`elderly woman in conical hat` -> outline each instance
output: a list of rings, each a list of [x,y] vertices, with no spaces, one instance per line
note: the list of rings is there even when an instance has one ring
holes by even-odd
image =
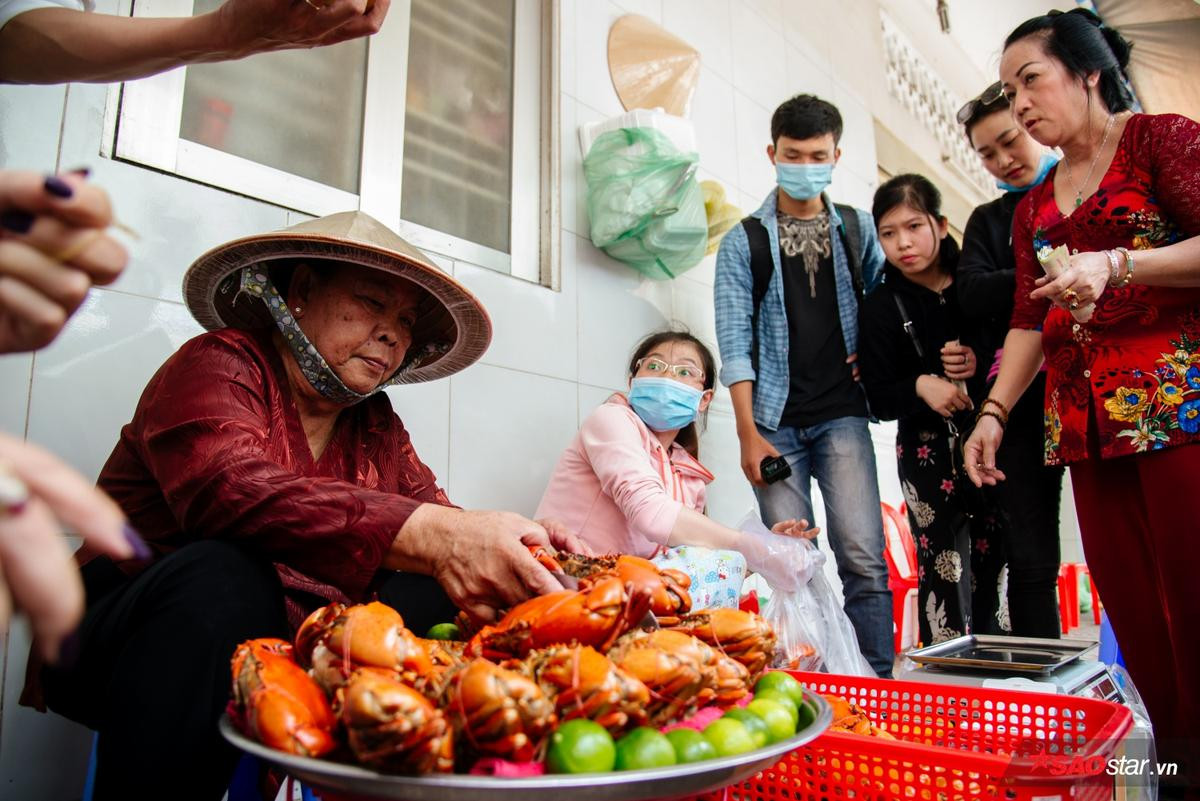
[[[419,457],[382,388],[443,378],[477,361],[491,340],[486,311],[470,293],[382,224],[355,211],[224,244],[200,257],[184,277],[184,301],[207,332],[186,343],[152,377],[99,478],[99,485],[117,501],[154,552],[148,563],[115,563],[105,556],[80,557],[89,606],[70,660],[41,672],[48,706],[99,731],[97,797],[180,797],[222,797],[235,756],[222,744],[215,725],[229,695],[229,659],[239,641],[262,636],[287,636],[309,611],[330,601],[355,602],[377,597],[397,607],[417,634],[461,610],[484,621],[499,608],[561,587],[524,545],[539,543],[580,550],[575,538],[512,513],[457,510]]]

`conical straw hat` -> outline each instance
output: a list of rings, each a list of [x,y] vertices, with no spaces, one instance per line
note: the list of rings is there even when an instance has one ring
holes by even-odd
[[[242,268],[255,264],[277,262],[280,269],[287,269],[303,259],[344,262],[393,273],[423,288],[428,298],[420,307],[410,351],[415,353],[427,345],[439,345],[444,353],[402,373],[395,383],[415,383],[445,377],[477,361],[491,341],[491,323],[485,308],[471,293],[421,252],[380,222],[359,211],[339,213],[301,223],[282,230],[245,237],[221,245],[200,256],[184,275],[183,292],[185,303],[196,320],[209,331],[227,327],[243,329],[272,328],[275,324],[261,299],[239,291]]]
[[[661,107],[669,114],[687,117],[700,72],[700,55],[694,48],[644,16],[629,14],[618,19],[609,31],[608,54],[610,73],[617,94],[626,110]]]

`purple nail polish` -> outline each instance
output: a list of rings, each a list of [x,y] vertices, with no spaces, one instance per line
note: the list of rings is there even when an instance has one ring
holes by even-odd
[[[134,553],[133,558],[140,562],[148,562],[153,559],[154,553],[139,533],[127,523],[123,527],[122,531],[125,538],[132,548]]]
[[[34,215],[19,209],[10,209],[0,213],[0,226],[15,233],[22,234],[28,233],[32,227],[35,219]]]
[[[74,191],[70,185],[57,176],[47,176],[44,182],[44,188],[49,194],[62,199],[67,199],[73,196]]]

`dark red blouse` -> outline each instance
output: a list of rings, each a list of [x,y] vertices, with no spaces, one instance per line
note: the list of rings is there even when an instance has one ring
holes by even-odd
[[[1168,245],[1200,234],[1200,124],[1179,115],[1136,115],[1129,119],[1112,162],[1097,191],[1065,218],[1054,201],[1052,176],[1030,192],[1017,208],[1013,228],[1017,281],[1012,328],[1041,329],[1047,370],[1045,455],[1047,464],[1065,464],[1096,456],[1088,451],[1089,407],[1093,408],[1102,458],[1109,458],[1200,441],[1200,290],[1136,285],[1103,291],[1091,321],[1078,324],[1067,311],[1028,297],[1043,272],[1035,256],[1039,247],[1065,245],[1073,252],[1095,252],[1123,246],[1133,251]]]
[[[337,601],[361,600],[400,528],[419,505],[428,502],[451,505],[432,472],[418,459],[407,433],[382,392],[342,412],[321,459],[314,461],[278,355],[268,336],[227,329],[196,336],[166,361],[150,381],[99,478],[98,485],[117,501],[157,554],[166,554],[194,540],[213,537],[241,541],[274,563],[285,587]]]

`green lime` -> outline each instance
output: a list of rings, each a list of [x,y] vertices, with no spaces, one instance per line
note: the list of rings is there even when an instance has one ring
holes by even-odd
[[[779,690],[763,690],[755,693],[754,700],[773,700],[786,709],[791,718],[794,732],[799,720],[799,715],[798,706],[791,695]]]
[[[742,708],[732,708],[725,713],[724,717],[741,721],[754,739],[756,749],[766,745],[771,739],[769,728],[764,720],[753,712]]]
[[[753,736],[742,722],[728,717],[722,717],[708,725],[703,731],[703,735],[713,746],[719,756],[729,756],[744,753],[755,749],[755,741]]]
[[[656,729],[644,726],[634,729],[616,742],[616,756],[615,765],[617,770],[632,770],[670,766],[676,764],[676,756],[674,747],[669,739]]]
[[[611,735],[599,724],[587,719],[574,719],[562,724],[551,736],[546,761],[547,770],[551,773],[582,773],[613,771],[616,760],[616,749]]]
[[[458,626],[454,623],[440,623],[431,627],[426,634],[426,639],[441,640],[461,640],[461,632]]]
[[[778,701],[770,698],[756,698],[744,708],[761,718],[767,727],[770,742],[778,742],[792,737],[797,730],[792,717],[787,707]]]
[[[665,735],[674,748],[677,763],[691,763],[714,758],[718,755],[712,744],[698,731],[688,728],[681,728],[670,731]]]
[[[803,699],[803,684],[788,673],[776,670],[767,672],[759,678],[754,687],[756,697],[758,692],[766,690],[775,690],[782,691],[789,695],[795,704],[799,705]]]
[[[798,708],[798,721],[795,729],[799,731],[808,727],[816,720],[818,713],[817,708],[807,698]]]

